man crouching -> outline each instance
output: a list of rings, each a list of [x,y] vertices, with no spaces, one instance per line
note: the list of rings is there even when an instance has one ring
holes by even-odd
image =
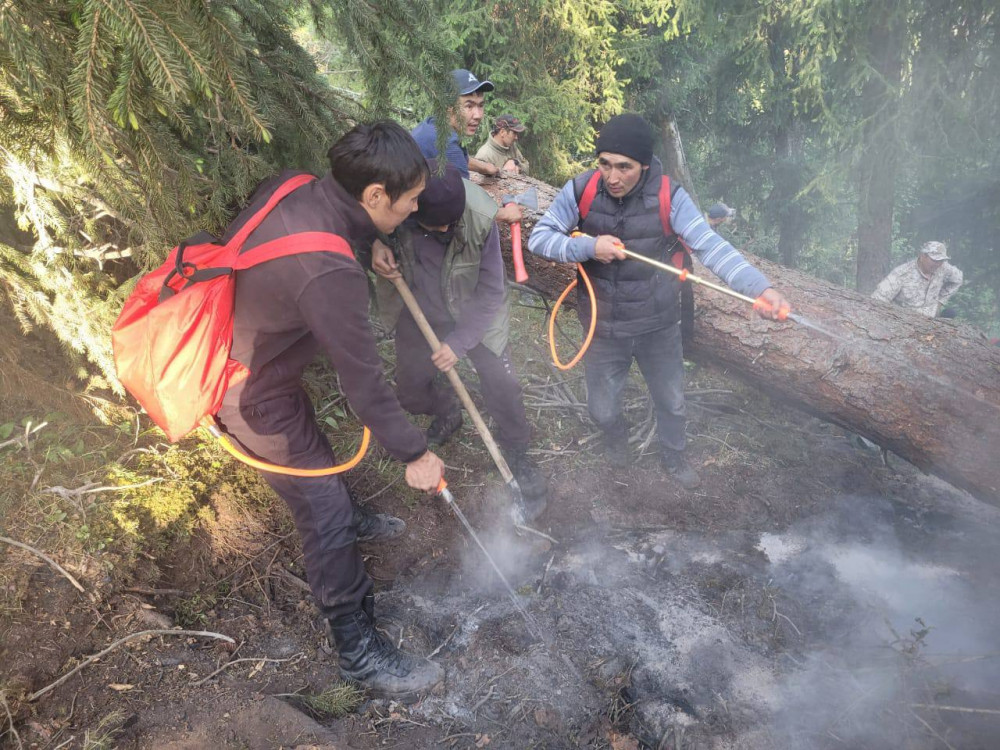
[[[498,206],[484,190],[464,179],[450,163],[439,177],[436,164],[431,160],[431,174],[414,215],[396,230],[393,249],[378,241],[373,245],[372,268],[380,277],[377,285],[380,313],[385,324],[396,328],[397,396],[405,411],[434,416],[427,435],[429,444],[442,445],[462,426],[462,414],[455,393],[436,379],[437,371],[446,372],[467,355],[479,376],[486,407],[498,427],[498,442],[524,496],[526,520],[533,520],[545,509],[548,484],[527,452],[530,433],[519,385],[508,347],[510,317],[497,227],[494,221]],[[443,343],[434,354],[389,280],[403,276],[429,322]]]

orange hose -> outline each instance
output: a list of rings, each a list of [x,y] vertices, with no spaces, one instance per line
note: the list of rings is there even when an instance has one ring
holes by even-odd
[[[565,371],[571,369],[581,360],[591,343],[595,332],[597,315],[596,304],[596,297],[590,279],[581,263],[577,267],[587,289],[591,305],[591,318],[588,332],[580,349],[577,353],[566,365],[560,361],[556,352],[555,331],[555,322],[558,311],[562,303],[567,296],[577,285],[576,278],[569,284],[559,297],[553,307],[548,324],[549,344],[553,363],[559,369]]]
[[[212,416],[206,416],[201,423],[219,442],[222,447],[236,459],[254,468],[276,474],[304,477],[319,477],[332,475],[345,472],[356,466],[366,453],[370,443],[370,431],[368,427],[364,427],[361,444],[357,452],[353,457],[343,464],[317,469],[300,469],[273,464],[253,458],[236,448],[232,443],[222,432]]]

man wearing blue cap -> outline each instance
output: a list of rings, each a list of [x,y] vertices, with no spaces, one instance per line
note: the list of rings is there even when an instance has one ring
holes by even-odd
[[[453,85],[457,95],[456,103],[448,109],[448,123],[451,131],[444,152],[445,159],[457,168],[462,177],[468,179],[472,170],[488,176],[496,176],[501,170],[494,165],[470,156],[463,142],[474,137],[485,115],[485,93],[495,90],[494,84],[488,80],[481,81],[468,69],[452,70]],[[410,132],[426,159],[438,158],[437,143],[437,125],[433,117],[427,117]],[[520,221],[523,217],[520,207],[514,202],[498,210],[496,220],[508,223]]]

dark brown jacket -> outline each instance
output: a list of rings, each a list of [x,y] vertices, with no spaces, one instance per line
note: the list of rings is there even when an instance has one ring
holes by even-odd
[[[300,391],[302,372],[321,350],[339,375],[340,385],[353,409],[391,456],[406,462],[416,459],[428,449],[423,432],[410,423],[385,379],[368,318],[369,300],[366,274],[357,261],[337,253],[317,252],[277,259],[237,273],[232,356],[252,371],[248,379],[228,390],[224,406],[245,408]],[[303,231],[330,231],[346,239],[356,251],[368,251],[376,231],[366,211],[328,174],[288,195],[250,236],[243,251],[279,237]],[[287,172],[260,186],[244,215],[249,215],[265,202],[277,183],[295,174]]]

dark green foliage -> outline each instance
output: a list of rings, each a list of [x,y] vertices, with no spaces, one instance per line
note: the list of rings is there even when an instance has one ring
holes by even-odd
[[[170,246],[198,229],[219,230],[255,184],[282,165],[320,169],[323,152],[356,108],[336,96],[315,73],[314,63],[293,38],[288,22],[293,2],[84,0],[80,2],[31,0],[4,4],[0,12],[0,143],[4,164],[0,186],[5,203],[15,205],[18,225],[31,237],[9,231],[0,236],[0,277],[23,321],[47,324],[71,347],[91,358],[107,376],[112,376],[106,335],[121,300],[118,282],[158,262]]]
[[[617,4],[545,0],[474,2],[470,0],[267,0],[25,0],[0,5],[0,280],[24,325],[50,325],[70,347],[92,359],[113,385],[106,332],[137,273],[160,260],[170,245],[199,229],[218,230],[261,178],[285,166],[322,171],[325,148],[355,120],[391,115],[410,125],[432,112],[442,121],[453,98],[446,71],[461,65],[495,81],[484,124],[470,150],[485,141],[490,117],[511,111],[529,124],[522,145],[540,178],[558,183],[590,162],[595,128],[622,109],[639,110],[660,126],[669,115],[680,127],[698,194],[706,204],[723,199],[741,211],[729,234],[750,250],[848,285],[855,284],[857,259],[875,251],[885,263],[903,261],[925,239],[945,240],[970,283],[957,300],[960,312],[985,326],[996,325],[1000,285],[996,253],[1000,124],[1000,13],[986,0],[956,5],[946,0],[909,0],[889,6],[869,0],[736,0],[629,0]],[[321,75],[301,43],[313,32],[354,69],[345,81]],[[882,239],[859,229],[873,210],[883,230]]]

